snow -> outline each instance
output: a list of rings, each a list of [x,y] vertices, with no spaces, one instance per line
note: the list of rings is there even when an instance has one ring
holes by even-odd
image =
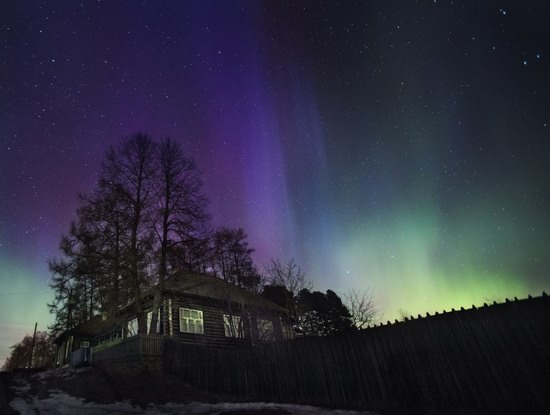
[[[60,390],[49,390],[49,398],[39,399],[28,394],[31,388],[29,384],[23,379],[15,379],[20,386],[12,388],[18,396],[10,402],[10,406],[22,415],[46,414],[51,415],[69,415],[77,413],[83,415],[130,414],[160,415],[165,414],[206,415],[223,415],[226,411],[247,410],[260,410],[268,414],[273,410],[285,411],[294,415],[311,415],[315,414],[326,415],[351,415],[368,414],[368,412],[353,411],[326,409],[312,406],[268,403],[223,403],[211,404],[196,402],[185,404],[168,403],[163,405],[155,405],[151,404],[145,409],[127,402],[120,402],[109,404],[102,404],[91,402],[86,402],[82,399],[74,397]]]
[[[73,368],[67,366],[57,369],[53,369],[47,370],[33,374],[32,377],[43,381],[51,377],[56,377],[62,379],[72,379],[80,373],[85,372],[88,368]]]

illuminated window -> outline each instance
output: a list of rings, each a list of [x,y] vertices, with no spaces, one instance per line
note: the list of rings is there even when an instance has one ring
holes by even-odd
[[[151,334],[151,326],[153,314],[153,312],[151,311],[147,313],[147,334]],[[160,309],[158,309],[157,320],[156,325],[156,329],[155,333],[160,333]]]
[[[224,314],[223,318],[224,320],[224,331],[226,337],[239,338],[244,338],[244,331],[242,325],[241,316],[235,316]]]
[[[257,319],[258,336],[260,340],[274,340],[274,335],[273,322],[269,320],[259,319]]]
[[[138,333],[138,322],[137,318],[133,318],[135,319],[128,321],[127,326],[127,337],[131,337],[137,335]]]
[[[199,310],[190,309],[186,308],[179,308],[180,320],[180,331],[182,332],[198,334],[204,334],[203,323],[203,312]]]

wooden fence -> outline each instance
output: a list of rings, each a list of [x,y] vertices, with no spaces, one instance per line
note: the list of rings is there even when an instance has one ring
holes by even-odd
[[[164,347],[163,362],[166,369],[177,374],[191,385],[207,391],[244,399],[302,403],[331,406],[418,413],[542,413],[550,407],[550,299],[544,295],[537,298],[492,305],[419,318],[400,323],[388,324],[345,335],[324,337],[307,337],[284,343],[277,343],[245,348],[225,349],[186,344],[168,339]]]
[[[163,353],[164,347],[164,336],[139,335],[125,339],[118,343],[105,348],[100,347],[102,346],[92,348],[92,355],[91,359],[93,363],[108,361],[113,362],[139,361],[160,359]]]

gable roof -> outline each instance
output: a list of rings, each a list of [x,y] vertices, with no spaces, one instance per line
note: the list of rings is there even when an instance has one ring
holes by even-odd
[[[193,273],[183,272],[179,271],[174,274],[165,280],[164,287],[164,292],[176,292],[196,296],[244,304],[282,312],[287,312],[288,310],[264,298],[257,294],[244,290],[244,289],[229,283],[215,276]]]

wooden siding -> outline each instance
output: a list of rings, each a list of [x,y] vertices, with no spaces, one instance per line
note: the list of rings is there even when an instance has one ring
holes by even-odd
[[[188,296],[184,294],[170,293],[170,297],[172,301],[172,327],[173,337],[190,344],[197,344],[217,346],[229,346],[247,344],[252,340],[250,336],[252,334],[257,340],[258,334],[256,327],[256,318],[260,318],[272,321],[274,330],[275,339],[279,340],[283,339],[280,317],[276,312],[265,310],[244,310],[237,304],[231,304],[231,307],[227,306],[223,301],[201,297]],[[203,322],[204,334],[185,333],[180,331],[180,308],[186,308],[199,310],[203,312]],[[245,338],[241,339],[226,337],[223,320],[223,314],[230,314],[239,316],[243,319],[245,327]],[[249,321],[249,314],[251,314]]]
[[[205,344],[217,346],[227,346],[238,340],[225,337],[223,318],[224,310],[221,309],[221,305],[216,301],[205,298],[195,298],[180,295],[172,297],[172,329],[175,337],[192,344]],[[203,312],[203,326],[204,334],[185,333],[180,331],[180,308],[186,308],[200,310]]]

